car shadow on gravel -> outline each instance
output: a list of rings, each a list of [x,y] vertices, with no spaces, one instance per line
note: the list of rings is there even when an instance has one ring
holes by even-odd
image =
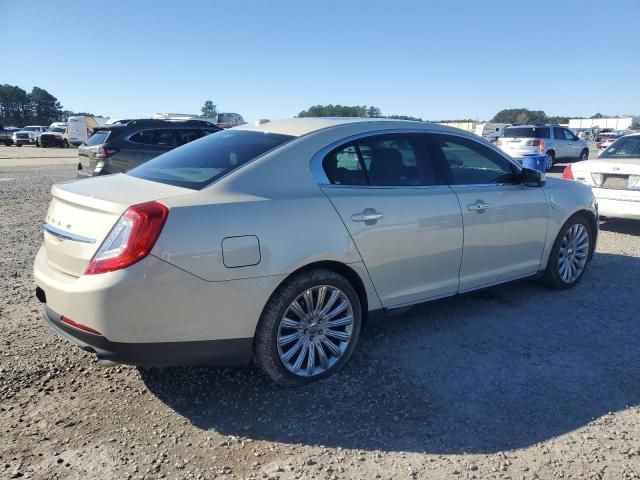
[[[605,218],[600,223],[600,230],[636,236],[640,236],[640,221],[638,220],[621,219],[611,218]]]
[[[340,374],[297,390],[276,387],[254,369],[183,368],[177,369],[140,369],[142,379],[152,393],[198,428],[258,440],[371,450],[441,453],[486,453],[526,447],[585,426],[593,419],[640,403],[640,323],[638,319],[640,258],[598,253],[580,285],[570,291],[554,292],[534,281],[521,282],[454,299],[432,303],[368,325],[353,360]]]

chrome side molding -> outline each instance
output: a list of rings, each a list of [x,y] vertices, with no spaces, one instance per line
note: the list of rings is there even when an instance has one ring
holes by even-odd
[[[94,244],[97,240],[79,235],[64,231],[51,225],[47,223],[43,223],[43,229],[47,232],[56,237],[63,240],[69,240],[84,243]]]

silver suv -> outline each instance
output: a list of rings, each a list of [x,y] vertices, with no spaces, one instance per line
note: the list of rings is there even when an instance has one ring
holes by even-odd
[[[544,153],[550,155],[552,164],[561,159],[566,160],[587,160],[589,156],[589,147],[586,141],[579,138],[568,129],[557,125],[539,124],[541,125],[524,125],[509,127],[504,129],[502,137],[497,140],[497,146],[514,159],[521,161],[525,154]]]

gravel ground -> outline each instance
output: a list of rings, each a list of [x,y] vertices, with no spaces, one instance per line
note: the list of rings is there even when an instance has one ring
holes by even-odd
[[[603,224],[597,254],[581,285],[568,292],[551,292],[532,280],[419,307],[368,325],[354,358],[344,371],[322,382],[292,391],[275,387],[254,369],[139,369],[127,366],[100,368],[89,355],[58,339],[42,322],[39,303],[33,298],[32,262],[41,241],[40,225],[48,203],[51,183],[74,178],[75,157],[66,152],[50,161],[19,159],[39,152],[6,153],[13,149],[0,147],[0,424],[0,478],[72,479],[103,478],[278,478],[282,479],[403,478],[557,478],[621,479],[640,478],[640,282],[640,223],[610,220]],[[10,168],[1,158],[13,158]]]

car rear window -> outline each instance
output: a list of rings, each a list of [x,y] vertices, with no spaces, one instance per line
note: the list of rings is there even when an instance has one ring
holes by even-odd
[[[550,129],[546,127],[514,127],[508,128],[503,131],[503,137],[512,138],[537,138],[546,139],[550,138]]]
[[[633,136],[631,137],[623,137],[617,140],[602,153],[601,153],[599,158],[623,158],[640,157],[640,136]]]
[[[198,190],[202,189],[227,173],[294,138],[287,135],[239,130],[227,130],[214,133],[205,137],[169,151],[131,170],[127,174],[135,177],[157,182]]]
[[[105,143],[110,133],[108,130],[100,130],[95,132],[85,141],[85,145],[90,146],[97,145]]]

